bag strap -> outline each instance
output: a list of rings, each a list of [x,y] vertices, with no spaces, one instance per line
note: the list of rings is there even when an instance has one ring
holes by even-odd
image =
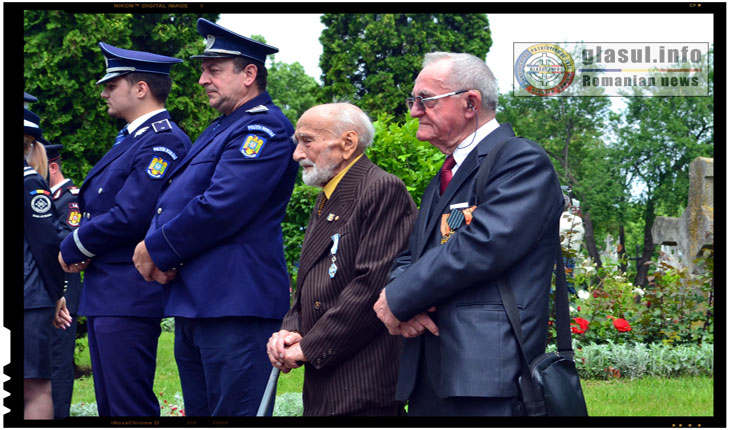
[[[475,205],[478,205],[485,200],[486,187],[488,178],[491,170],[492,165],[498,155],[505,144],[514,139],[519,137],[514,136],[506,140],[497,143],[487,155],[479,168],[476,178],[476,200]]]

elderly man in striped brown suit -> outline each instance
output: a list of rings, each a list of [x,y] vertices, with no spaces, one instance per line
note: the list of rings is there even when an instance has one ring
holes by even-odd
[[[386,282],[389,270],[396,255],[405,248],[417,213],[417,208],[401,180],[377,167],[363,153],[372,142],[375,130],[367,115],[349,102],[314,106],[299,118],[295,134],[298,144],[293,156],[303,168],[303,179],[306,184],[323,188],[312,212],[302,247],[295,300],[282,325],[281,331],[272,335],[267,346],[271,363],[285,373],[304,364],[305,370],[303,393],[304,415],[397,415],[402,408],[394,401],[400,348],[400,337],[390,336],[371,309]]]

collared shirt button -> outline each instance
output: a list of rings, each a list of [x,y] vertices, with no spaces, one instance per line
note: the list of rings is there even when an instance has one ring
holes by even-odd
[[[322,364],[321,363],[321,359],[319,358],[318,358],[315,360],[315,364],[318,365]]]
[[[103,189],[101,186],[98,190],[98,194],[101,194],[103,190]]]
[[[161,214],[163,210],[161,207],[159,209],[158,207],[157,214]]]
[[[320,309],[321,307],[321,302],[319,301],[315,301],[314,306],[315,309]]]

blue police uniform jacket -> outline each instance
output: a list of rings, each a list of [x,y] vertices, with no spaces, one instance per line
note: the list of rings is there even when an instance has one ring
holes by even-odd
[[[79,226],[81,215],[80,209],[78,205],[78,197],[79,189],[76,187],[71,179],[67,179],[60,184],[54,186],[55,190],[51,189],[52,193],[53,202],[57,212],[60,223],[66,236],[70,234]],[[72,315],[77,314],[81,288],[81,283],[80,274],[76,273],[65,273],[65,282],[63,295],[66,301],[66,307]]]
[[[176,164],[184,158],[191,144],[186,134],[172,121],[168,112],[164,111],[152,116],[129,134],[118,144],[113,146],[88,174],[80,190],[78,202],[82,217],[79,227],[62,242],[61,250],[65,263],[70,264],[91,258],[91,264],[86,268],[78,314],[92,316],[162,317],[162,298],[159,286],[146,283],[135,267],[132,260],[135,247],[143,238],[152,217],[156,201],[163,184]]]
[[[298,164],[291,159],[294,149],[293,126],[264,91],[228,115],[220,117],[201,134],[186,157],[172,173],[161,194],[145,243],[156,266],[163,271],[178,267],[177,279],[163,287],[165,298],[165,315],[193,318],[208,318],[232,316],[248,316],[281,319],[289,308],[289,281],[284,257],[281,225],[297,174]]]
[[[51,199],[51,194],[46,181],[24,161],[24,226],[23,230],[24,244],[24,309],[55,307],[55,302],[61,297],[63,288],[63,273],[57,259],[60,244],[64,234]]]

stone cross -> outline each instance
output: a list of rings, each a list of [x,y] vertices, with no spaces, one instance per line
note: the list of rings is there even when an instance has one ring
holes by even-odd
[[[704,248],[712,249],[714,241],[714,200],[713,196],[714,158],[697,157],[690,165],[689,173],[690,179],[687,208],[679,218],[657,216],[651,230],[653,240],[656,245],[668,245],[677,246],[680,252],[680,260],[690,273],[696,273],[694,261],[701,253]]]

